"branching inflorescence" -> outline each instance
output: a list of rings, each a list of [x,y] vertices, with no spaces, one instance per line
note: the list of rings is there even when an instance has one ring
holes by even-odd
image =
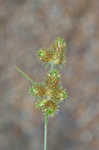
[[[24,75],[25,78],[31,81],[32,84],[31,88],[29,89],[30,93],[33,97],[35,97],[35,104],[37,109],[37,108],[43,112],[44,115],[47,116],[48,119],[48,116],[53,116],[59,110],[59,104],[67,98],[67,90],[66,89],[63,89],[62,85],[61,84],[60,80],[61,80],[61,74],[60,74],[59,70],[56,69],[56,67],[59,65],[59,66],[63,66],[66,62],[65,52],[66,52],[66,43],[65,43],[64,39],[61,38],[57,38],[56,41],[54,43],[50,48],[40,49],[37,54],[38,54],[39,59],[41,60],[43,63],[48,64],[50,65],[50,71],[48,73],[44,81],[40,83],[37,83],[37,82],[33,82],[32,79],[27,75],[20,69],[18,67],[16,68],[18,72],[19,71],[21,74]],[[45,120],[45,125],[46,125],[47,119]],[[46,150],[46,144],[45,144],[45,147],[44,150]],[[46,138],[45,138],[45,143],[46,143]],[[45,129],[46,129],[46,126],[45,126]],[[45,133],[46,133],[46,130],[45,130]],[[46,137],[46,135],[45,136]]]
[[[35,103],[37,108],[43,112],[44,113],[48,114],[48,116],[53,116],[58,109],[61,102],[67,98],[67,91],[61,87],[60,80],[61,76],[58,70],[56,69],[55,68],[56,65],[63,65],[66,61],[65,56],[65,52],[66,44],[62,38],[57,38],[57,39],[54,44],[53,44],[51,48],[45,49],[41,49],[38,51],[38,55],[41,61],[42,61],[51,65],[51,69],[48,74],[44,82],[40,83],[36,83],[30,88],[30,92],[32,96],[36,96],[37,98]]]

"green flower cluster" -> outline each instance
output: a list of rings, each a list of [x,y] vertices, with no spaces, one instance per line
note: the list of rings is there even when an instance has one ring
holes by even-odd
[[[38,57],[39,55],[40,60],[51,65],[51,70],[48,72],[47,77],[46,77],[44,82],[40,83],[33,82],[33,81],[28,75],[23,72],[20,68],[16,67],[17,71],[21,73],[24,77],[32,83],[32,85],[30,89],[29,90],[31,95],[36,99],[35,101],[36,107],[40,110],[45,114],[47,114],[47,116],[52,115],[52,117],[59,108],[59,104],[67,98],[67,90],[63,88],[60,82],[61,76],[58,70],[54,68],[57,66],[55,65],[62,65],[66,62],[65,53],[66,44],[62,38],[57,38],[57,39],[51,47],[51,48],[44,49],[40,49],[38,52]]]
[[[36,102],[35,100],[36,107],[40,110],[45,114],[52,116],[57,112],[59,108],[59,104],[67,98],[67,93],[66,89],[63,89],[60,82],[61,76],[59,72],[55,67],[56,64],[64,64],[65,62],[65,51],[66,45],[63,39],[59,38],[58,38],[50,49],[39,50],[38,53],[39,56],[41,61],[43,61],[47,63],[53,64],[53,68],[49,72],[44,82],[40,83],[34,83],[30,89],[30,92],[32,96],[36,97]]]
[[[65,55],[64,54],[66,49],[66,45],[65,41],[61,38],[57,38],[57,39],[53,45],[52,44],[51,48],[45,49],[41,49],[38,51],[38,55],[40,58],[40,60],[46,63],[52,63],[57,65],[64,64],[66,62]]]
[[[53,69],[47,76],[46,80],[44,81],[46,82],[40,83],[35,83],[30,89],[30,91],[31,95],[36,97],[37,98],[35,103],[37,108],[43,112],[43,113],[47,113],[49,115],[54,115],[55,111],[56,113],[59,107],[59,104],[65,99],[67,98],[67,91],[64,89],[62,87],[60,83],[60,75],[58,71],[59,70]]]

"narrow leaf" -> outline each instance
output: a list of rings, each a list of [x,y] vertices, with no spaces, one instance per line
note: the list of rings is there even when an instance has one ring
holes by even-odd
[[[25,78],[33,83],[33,80],[25,73],[17,66],[16,65],[16,70],[20,73],[22,73],[20,74],[24,76],[24,78]]]

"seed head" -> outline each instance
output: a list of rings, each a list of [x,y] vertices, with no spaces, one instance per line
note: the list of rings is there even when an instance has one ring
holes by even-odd
[[[37,84],[33,85],[30,89],[30,92],[32,96],[36,96],[43,97],[45,95],[46,91],[46,87],[42,84],[35,83]]]
[[[40,58],[40,60],[46,63],[52,63],[58,65],[64,64],[66,62],[65,59],[65,54],[66,44],[64,40],[65,39],[59,38],[57,38],[57,39],[51,47],[52,48],[41,49],[38,51],[38,55]]]
[[[54,115],[55,112],[58,111],[58,107],[55,102],[51,101],[53,100],[42,99],[41,101],[36,102],[36,107],[44,113],[45,113],[49,115]]]
[[[60,79],[60,75],[58,70],[55,69],[53,70],[48,74],[47,78],[46,83],[49,88],[56,88],[59,83]]]
[[[38,55],[41,61],[43,61],[43,62],[51,65],[51,69],[47,75],[44,82],[39,83],[35,82],[33,82],[33,80],[19,68],[17,66],[17,71],[19,71],[27,80],[31,81],[32,85],[30,89],[29,90],[31,95],[35,97],[35,103],[36,107],[40,110],[45,114],[52,116],[57,112],[59,108],[59,104],[66,99],[67,99],[67,92],[61,85],[60,81],[61,77],[60,73],[56,68],[55,70],[56,65],[63,65],[66,61],[65,54],[66,44],[63,38],[57,38],[53,45],[49,48],[44,49],[40,49],[38,52]]]

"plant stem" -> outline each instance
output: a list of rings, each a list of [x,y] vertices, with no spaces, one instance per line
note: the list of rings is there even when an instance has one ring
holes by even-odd
[[[45,114],[44,129],[44,150],[47,150],[47,130],[48,118],[48,114]]]
[[[54,69],[54,65],[55,64],[51,63],[50,72]]]
[[[44,125],[44,150],[47,150],[47,131],[48,119],[48,114],[46,112],[45,116]],[[50,72],[54,69],[54,65],[55,64],[51,63]]]

